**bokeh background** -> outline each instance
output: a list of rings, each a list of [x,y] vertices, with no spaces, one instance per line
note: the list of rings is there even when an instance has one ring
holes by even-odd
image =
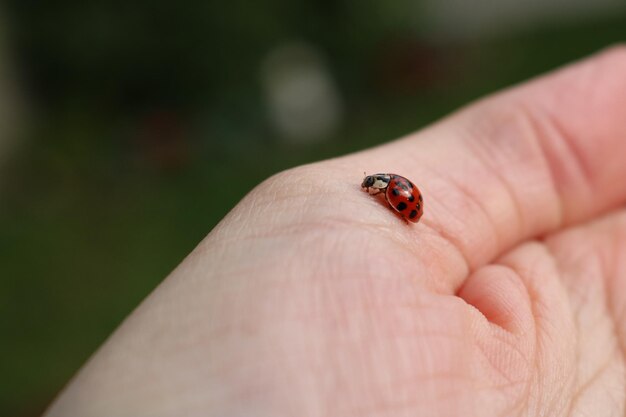
[[[393,139],[423,126],[474,99],[626,39],[626,3],[621,0],[472,0],[324,1],[286,0],[231,1],[181,0],[60,0],[53,2],[6,0],[0,6],[0,416],[36,417],[104,339],[250,189],[269,175],[293,166],[354,151]]]

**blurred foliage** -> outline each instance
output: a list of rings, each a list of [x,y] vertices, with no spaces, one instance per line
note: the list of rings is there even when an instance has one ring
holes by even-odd
[[[16,154],[1,171],[0,188],[0,330],[3,335],[0,392],[0,415],[36,416],[124,317],[161,281],[246,192],[265,177],[289,167],[375,145],[423,126],[470,100],[585,55],[626,37],[626,16],[535,30],[530,33],[483,41],[437,44],[424,41],[418,20],[404,12],[413,2],[263,0],[259,2],[152,1],[55,1],[14,0],[5,2],[11,58],[27,103],[24,134]],[[299,146],[286,144],[277,139],[268,122],[259,80],[259,64],[271,48],[289,39],[304,39],[324,52],[348,109],[341,130],[324,142]],[[227,175],[230,181],[217,191],[211,184]],[[363,168],[355,167],[356,182]]]

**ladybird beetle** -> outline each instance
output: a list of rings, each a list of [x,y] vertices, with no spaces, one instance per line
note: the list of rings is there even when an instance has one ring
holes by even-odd
[[[418,188],[410,181],[406,178],[395,174],[386,173],[388,174],[378,174],[366,176],[363,181],[361,187],[367,190],[372,195],[383,193],[388,204],[404,218],[414,223],[418,222],[423,213],[423,198]]]

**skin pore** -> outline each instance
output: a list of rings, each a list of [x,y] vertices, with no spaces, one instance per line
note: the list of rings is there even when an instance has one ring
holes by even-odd
[[[282,172],[253,189],[155,291],[124,322],[73,379],[47,411],[46,417],[145,416],[385,416],[623,416],[626,412],[626,47],[619,46],[543,77],[485,99],[417,133],[376,148]],[[408,225],[360,188],[364,172],[397,172],[416,182],[428,203],[420,223]]]

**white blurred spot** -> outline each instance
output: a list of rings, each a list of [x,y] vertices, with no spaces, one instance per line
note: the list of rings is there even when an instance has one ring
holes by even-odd
[[[294,142],[312,142],[330,137],[338,129],[341,119],[341,101],[329,70],[320,53],[313,45],[297,42],[293,42],[280,45],[269,53],[261,66],[261,77],[273,126],[284,139]]]

